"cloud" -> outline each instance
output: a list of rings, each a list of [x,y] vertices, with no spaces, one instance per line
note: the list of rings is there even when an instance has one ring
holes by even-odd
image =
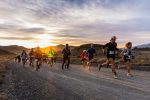
[[[30,37],[0,37],[0,39],[9,40],[38,40],[36,38]]]
[[[91,42],[101,43],[107,42],[112,35],[117,35],[120,39],[120,44],[128,40],[129,36],[138,36],[134,41],[144,41],[141,39],[139,34],[143,34],[149,37],[150,31],[150,1],[148,0],[12,0],[0,0],[0,36],[9,37],[4,39],[14,40],[15,38],[19,40],[21,39],[24,40],[28,39],[28,36],[32,38],[28,40],[34,39],[37,35],[42,34],[48,34],[54,36],[53,42],[58,43],[58,44],[66,41],[73,44],[77,44]],[[25,38],[19,38],[23,36]],[[148,41],[147,37],[145,41]]]
[[[42,34],[46,32],[47,31],[43,28],[26,28],[24,29],[19,29],[18,31],[22,33],[29,33]]]

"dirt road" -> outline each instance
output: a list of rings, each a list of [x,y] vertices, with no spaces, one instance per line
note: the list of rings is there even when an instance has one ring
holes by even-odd
[[[99,73],[97,67],[93,68],[89,71],[83,68],[79,65],[71,65],[71,66],[70,70],[61,70],[61,66],[60,64],[56,64],[53,68],[48,67],[47,65],[43,65],[41,69],[38,71],[34,71],[36,70],[32,68],[27,65],[24,69],[21,64],[18,64],[14,62],[10,62],[8,65],[10,69],[7,76],[6,77],[5,84],[1,86],[1,88],[0,92],[3,92],[8,94],[8,98],[11,100],[150,100],[150,72],[138,71],[133,71],[133,73],[134,77],[126,77],[126,71],[124,70],[118,70],[119,75],[119,79],[113,79],[112,76],[111,69],[103,68]]]

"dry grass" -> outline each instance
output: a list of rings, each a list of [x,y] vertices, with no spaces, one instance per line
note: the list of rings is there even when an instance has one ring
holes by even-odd
[[[132,64],[139,65],[148,65],[149,67],[150,63],[150,50],[134,50],[134,52],[135,60],[134,58],[132,62],[134,63]],[[98,55],[93,61],[96,65],[96,63],[102,63],[106,61],[108,59],[102,54]],[[77,64],[81,64],[81,60],[80,57],[76,56],[72,56],[74,57],[71,57],[71,63]],[[122,58],[118,58],[120,59],[116,61],[120,61],[123,62]],[[59,58],[58,61],[62,61],[62,58]]]
[[[134,64],[145,65],[150,65],[150,51],[148,50],[135,50],[135,58],[133,62]]]

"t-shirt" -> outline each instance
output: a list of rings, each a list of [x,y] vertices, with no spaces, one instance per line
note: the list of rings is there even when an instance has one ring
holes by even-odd
[[[69,57],[71,54],[69,47],[68,49],[66,48],[64,48],[62,52],[63,56],[65,57]]]
[[[123,53],[124,51],[124,57],[127,59],[131,59],[132,55],[132,50],[130,49],[124,49]]]
[[[23,58],[21,59],[26,59],[27,57],[27,53],[26,52],[22,52],[21,57]]]
[[[95,53],[96,55],[96,50],[93,48],[89,48],[87,51],[87,55],[89,58],[93,58],[94,56]]]
[[[29,54],[30,57],[33,57],[34,55],[34,51],[31,51]]]
[[[54,51],[52,50],[51,49],[48,53],[48,57],[54,57]]]
[[[108,42],[110,43],[105,44],[103,48],[105,48],[103,49],[107,48],[107,55],[116,55],[118,53],[117,44],[118,43],[114,43]]]
[[[36,50],[34,53],[34,55],[36,59],[41,58],[42,58],[42,51],[40,50]]]
[[[86,55],[87,56],[85,52],[82,52],[80,56],[82,60],[83,59],[86,59]]]

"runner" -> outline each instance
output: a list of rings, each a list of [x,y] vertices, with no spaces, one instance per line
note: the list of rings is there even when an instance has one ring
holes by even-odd
[[[92,64],[94,56],[95,53],[96,55],[96,50],[94,49],[94,45],[92,43],[91,46],[87,51],[88,62],[87,63],[87,64],[89,71]]]
[[[45,63],[48,63],[48,54],[47,53],[43,53],[43,57],[42,55],[43,61],[41,62]]]
[[[132,48],[131,50],[132,46],[132,44],[133,43],[129,42],[125,44],[125,48],[121,53],[122,56],[123,54],[123,58],[127,69],[127,76],[132,77],[133,75],[131,73],[131,60],[135,58],[134,57],[132,54]]]
[[[34,61],[35,57],[34,56],[34,52],[33,47],[29,53],[29,66],[35,67],[34,66]]]
[[[51,47],[48,53],[48,65],[49,63],[51,67],[53,67],[54,59],[54,51]]]
[[[107,57],[107,50],[108,50],[108,47],[104,48],[103,51],[104,54]],[[109,68],[109,65],[110,63],[107,60],[105,64],[106,65],[106,68]],[[100,67],[99,67],[99,71],[100,71]],[[108,60],[108,59],[107,59]],[[104,64],[103,65],[104,65]],[[98,65],[99,66],[99,65]]]
[[[20,63],[21,61],[21,56],[19,55],[18,54],[15,58],[15,62],[16,62]]]
[[[104,49],[107,48],[107,61],[104,63],[100,65],[99,66],[99,72],[102,66],[103,67],[105,65],[113,64],[111,66],[113,74],[115,75],[113,75],[115,79],[116,77],[117,79],[116,67],[115,62],[117,51],[115,50],[119,50],[117,48],[116,38],[117,40],[116,36],[113,36],[110,41],[110,42],[103,46],[105,47],[103,47]]]
[[[54,54],[53,61],[55,65],[57,60],[58,55],[56,51],[54,51]]]
[[[84,49],[80,56],[81,58],[82,63],[84,68],[86,67],[87,61],[87,51],[85,50]]]
[[[69,69],[70,61],[70,54],[71,56],[70,48],[68,44],[66,44],[66,45],[62,52],[63,56],[62,71],[64,68],[64,64],[65,66],[65,68]],[[66,62],[67,60],[67,64]]]
[[[42,52],[38,46],[34,53],[35,58],[36,62],[36,70],[37,72],[39,68],[40,69],[41,64],[42,66]]]
[[[27,61],[27,58],[28,56],[25,50],[23,50],[21,54],[21,55],[23,66],[24,67]]]

